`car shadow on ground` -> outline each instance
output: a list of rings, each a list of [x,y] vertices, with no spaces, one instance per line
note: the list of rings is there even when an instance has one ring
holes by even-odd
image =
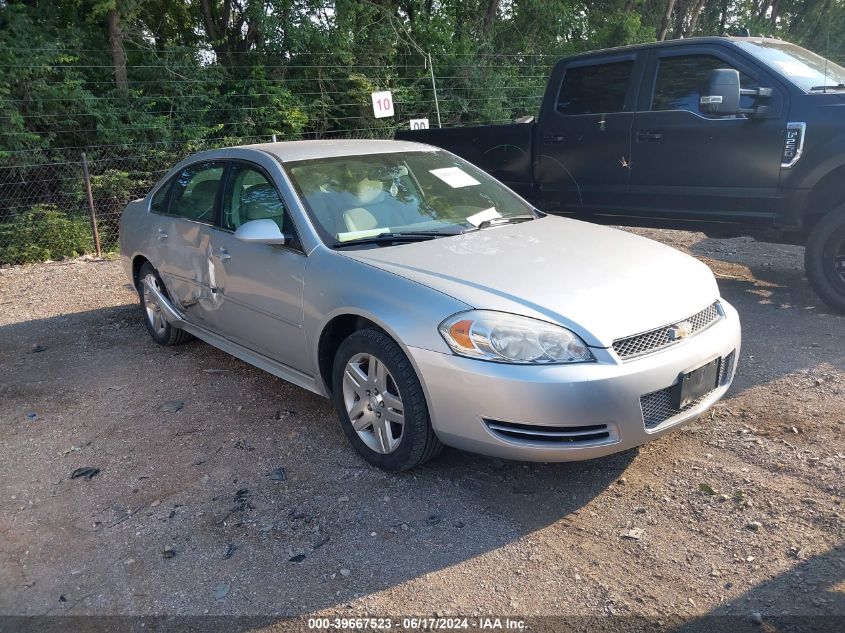
[[[569,464],[527,464],[487,458],[447,448],[436,461],[407,473],[387,474],[365,464],[347,443],[329,402],[239,361],[199,341],[172,348],[158,347],[147,338],[137,306],[125,305],[0,327],[1,383],[0,417],[16,421],[0,432],[8,450],[0,466],[0,478],[20,501],[40,499],[25,516],[31,527],[22,527],[12,508],[0,514],[0,534],[17,525],[2,557],[9,558],[0,611],[52,615],[135,613],[296,615],[310,613],[397,586],[476,557],[515,556],[526,556],[522,538],[555,523],[567,524],[584,506],[620,478],[638,452],[634,450],[588,462]],[[80,465],[101,469],[91,481],[69,480],[69,472]],[[37,552],[24,569],[20,563],[24,551]],[[28,411],[37,412],[37,418],[25,423]],[[47,349],[33,354],[35,342]],[[281,480],[270,476],[282,468]]]
[[[756,633],[762,631],[777,631],[801,633],[837,633],[845,630],[845,593],[842,586],[845,581],[845,542],[822,554],[803,560],[803,551],[797,550],[792,553],[797,564],[784,573],[754,585],[735,599],[724,603],[704,616],[684,623],[672,629],[674,633],[693,633],[719,631],[730,631],[734,633]],[[809,599],[821,615],[810,615],[796,613],[794,605],[799,595],[804,600]]]

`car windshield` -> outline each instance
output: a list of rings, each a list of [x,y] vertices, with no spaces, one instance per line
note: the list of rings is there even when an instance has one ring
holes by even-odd
[[[750,40],[746,41],[737,41],[737,45],[779,73],[785,76],[805,91],[821,91],[825,89],[836,89],[845,83],[845,68],[801,47],[784,42],[761,40]]]
[[[416,151],[354,156],[335,157],[285,163],[288,174],[325,241],[334,245],[368,239],[383,235],[426,236],[452,235],[510,219],[532,217],[533,208],[490,176],[461,159],[441,151]]]

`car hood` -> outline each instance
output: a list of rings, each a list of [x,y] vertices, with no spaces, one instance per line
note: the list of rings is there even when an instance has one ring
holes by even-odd
[[[590,346],[609,347],[613,340],[686,319],[714,302],[719,295],[715,279],[708,267],[694,258],[663,244],[619,230],[569,219],[548,216],[534,221],[495,227],[451,237],[385,247],[337,251],[341,254],[433,288],[476,308],[514,313],[558,323],[576,331]]]

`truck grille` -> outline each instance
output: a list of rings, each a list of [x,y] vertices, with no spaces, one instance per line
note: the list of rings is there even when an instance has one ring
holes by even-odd
[[[605,443],[616,439],[615,432],[605,424],[577,426],[543,426],[484,419],[484,423],[493,434],[503,439],[514,441],[570,445],[582,443]]]
[[[645,429],[652,429],[672,418],[693,409],[712,394],[715,389],[680,409],[673,406],[672,399],[674,384],[666,388],[641,396],[640,401]],[[721,359],[718,374],[718,387],[725,386],[730,380],[735,360],[735,351]]]
[[[674,338],[672,334],[674,328],[682,323],[688,322],[690,326],[688,336],[692,336],[707,328],[722,318],[722,313],[717,301],[703,310],[685,320],[664,326],[647,332],[613,341],[613,349],[623,361],[660,350],[680,342],[685,338]]]

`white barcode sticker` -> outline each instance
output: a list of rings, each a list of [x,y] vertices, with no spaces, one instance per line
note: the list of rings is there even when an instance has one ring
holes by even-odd
[[[477,185],[481,183],[458,167],[450,167],[430,170],[430,173],[449,185],[454,188],[459,188]]]

